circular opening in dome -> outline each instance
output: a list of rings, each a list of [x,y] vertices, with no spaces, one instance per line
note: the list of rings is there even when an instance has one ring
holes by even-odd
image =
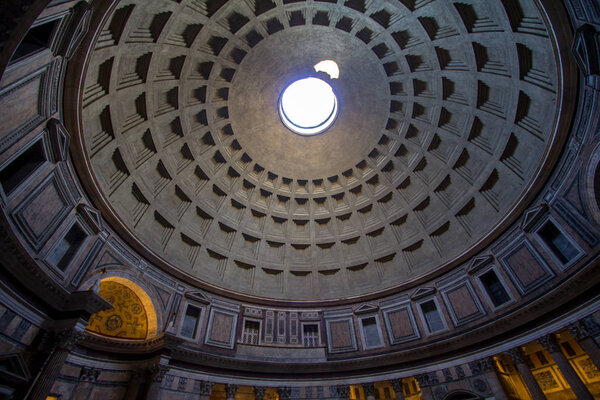
[[[323,80],[312,77],[298,80],[290,84],[283,92],[280,98],[279,105],[279,111],[282,121],[287,128],[296,133],[304,136],[315,135],[323,132],[331,126],[334,122],[338,112],[338,108],[337,99],[331,86]]]

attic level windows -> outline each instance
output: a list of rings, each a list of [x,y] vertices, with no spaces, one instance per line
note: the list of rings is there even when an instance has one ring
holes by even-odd
[[[364,345],[365,349],[368,349],[382,346],[383,344],[381,336],[380,331],[377,325],[377,320],[375,316],[370,317],[362,318],[361,323],[363,331],[363,335]]]
[[[184,317],[180,333],[181,336],[193,339],[196,337],[200,315],[200,309],[191,305],[188,305]]]
[[[42,141],[38,141],[30,147],[0,171],[0,183],[6,195],[9,195],[40,167],[46,160],[44,151]]]
[[[15,51],[11,59],[11,63],[30,56],[51,46],[57,20],[53,20],[30,28],[25,36]]]
[[[320,345],[318,324],[303,324],[303,347],[316,347]]]
[[[252,344],[257,345],[259,344],[260,324],[258,321],[249,320],[245,320],[244,324],[244,328],[242,338],[242,342],[246,344]]]
[[[52,251],[47,261],[62,271],[65,271],[77,253],[87,236],[83,230],[76,224],[74,224],[56,246]]]
[[[510,297],[502,284],[499,279],[494,270],[490,270],[479,277],[486,291],[495,307],[497,307],[510,301]]]
[[[579,256],[580,251],[566,235],[550,220],[547,220],[537,231],[537,235],[541,238],[543,242],[552,253],[560,262],[564,266],[571,264]]]
[[[430,300],[420,304],[421,309],[424,317],[427,324],[427,327],[430,333],[438,332],[445,329],[445,326],[442,320],[436,304],[433,300]]]

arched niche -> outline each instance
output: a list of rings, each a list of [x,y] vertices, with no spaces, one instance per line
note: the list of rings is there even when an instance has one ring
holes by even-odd
[[[474,400],[481,399],[483,398],[469,391],[465,390],[456,390],[448,393],[443,399],[444,400]]]
[[[149,296],[141,287],[126,278],[118,277],[108,277],[101,280],[99,287],[99,294],[107,301],[112,304],[114,308],[96,313],[91,316],[86,330],[106,336],[128,339],[136,339],[141,340],[153,338],[157,335],[157,317],[155,309]]]

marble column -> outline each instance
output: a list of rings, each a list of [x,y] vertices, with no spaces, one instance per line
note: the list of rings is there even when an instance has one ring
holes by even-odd
[[[437,377],[435,373],[426,373],[424,374],[416,375],[415,378],[419,385],[422,400],[434,400],[434,397],[431,385],[437,383]]]
[[[592,400],[593,397],[584,383],[573,368],[568,359],[564,356],[556,339],[553,334],[550,334],[538,339],[538,342],[545,348],[546,348],[558,366],[563,376],[570,386],[575,395],[578,400]]]
[[[350,389],[349,385],[338,385],[337,388],[338,396],[339,400],[349,400],[350,398]]]
[[[397,378],[399,379],[394,379],[390,380],[390,383],[395,393],[395,400],[405,400],[404,392],[403,391],[402,378]]]
[[[477,361],[478,366],[485,377],[489,385],[492,392],[497,400],[507,400],[508,398],[500,381],[497,374],[496,368],[496,364],[492,357],[487,357]]]
[[[86,399],[88,398],[93,387],[94,383],[97,379],[101,371],[99,369],[88,367],[83,367],[80,373],[79,382],[76,387],[73,391],[70,398],[73,400],[82,399]]]
[[[590,332],[597,324],[590,315],[577,322],[569,324],[568,328],[580,346],[590,358],[590,359],[600,371],[600,348],[593,339]]]
[[[234,400],[239,386],[234,384],[227,384],[225,388],[226,394],[226,400]]]
[[[255,400],[264,400],[265,393],[266,391],[266,387],[262,386],[255,386],[254,389],[254,396]]]
[[[375,383],[370,382],[368,383],[366,383],[362,384],[363,389],[366,397],[366,400],[375,400],[374,391],[375,391],[374,384]]]
[[[146,400],[152,400],[159,399],[162,382],[170,367],[165,364],[156,364],[148,369],[147,374],[148,379],[149,383],[148,388],[146,395]]]
[[[533,400],[546,400],[546,397],[532,373],[529,367],[526,362],[525,356],[523,352],[520,348],[515,348],[510,350],[506,353],[511,359],[517,368],[524,382],[526,387],[530,394]]]
[[[212,392],[212,389],[214,385],[214,383],[207,381],[198,381],[198,388],[199,400],[209,400]]]
[[[71,350],[83,337],[83,332],[71,329],[66,330],[49,334],[48,340],[52,343],[50,352],[47,358],[25,398],[28,400],[46,400],[55,381]]]
[[[144,380],[146,376],[146,370],[132,370],[131,374],[124,400],[135,400],[138,398],[138,394],[140,389],[144,383]]]

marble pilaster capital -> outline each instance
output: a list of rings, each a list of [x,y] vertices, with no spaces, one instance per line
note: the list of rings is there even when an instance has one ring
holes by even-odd
[[[291,388],[289,387],[280,387],[277,389],[279,396],[280,400],[289,400],[289,399],[291,395]]]
[[[71,351],[83,338],[84,334],[80,331],[76,331],[72,329],[67,329],[53,333],[53,342],[56,347],[69,351]]]
[[[434,372],[431,372],[427,373],[421,374],[414,376],[417,381],[419,385],[419,387],[428,387],[438,383],[437,374]]]
[[[494,372],[495,370],[495,363],[493,359],[493,357],[485,357],[476,361],[481,371],[485,373]]]
[[[147,369],[147,375],[150,381],[155,382],[162,382],[166,374],[170,368],[168,365],[160,364],[155,364],[153,365]]]
[[[228,384],[225,386],[226,394],[227,398],[234,398],[236,394],[239,387],[238,385],[234,384]]]
[[[265,395],[266,390],[267,388],[263,386],[255,386],[254,389],[254,396],[255,400],[263,400]]]
[[[337,392],[341,400],[342,399],[346,399],[350,398],[350,389],[349,385],[338,385],[337,388]]]
[[[590,334],[587,329],[583,322],[581,320],[568,324],[568,326],[570,332],[578,342],[590,336]]]
[[[79,380],[83,382],[95,382],[100,374],[101,370],[97,368],[89,367],[83,367],[80,372]]]
[[[555,353],[560,352],[560,347],[556,338],[554,334],[548,334],[538,339],[537,342],[540,344],[547,350],[551,353]]]
[[[214,384],[213,382],[205,381],[200,381],[199,384],[199,394],[205,396],[209,396],[211,395]]]
[[[391,385],[394,391],[394,392],[399,393],[397,392],[402,392],[403,389],[402,378],[398,378],[396,379],[391,379],[390,382]]]
[[[506,353],[511,359],[515,365],[522,364],[526,364],[525,357],[525,356],[521,348],[517,347],[506,351]]]
[[[373,382],[369,382],[367,383],[363,383],[362,386],[366,396],[373,396],[375,388],[374,389],[374,384]]]

